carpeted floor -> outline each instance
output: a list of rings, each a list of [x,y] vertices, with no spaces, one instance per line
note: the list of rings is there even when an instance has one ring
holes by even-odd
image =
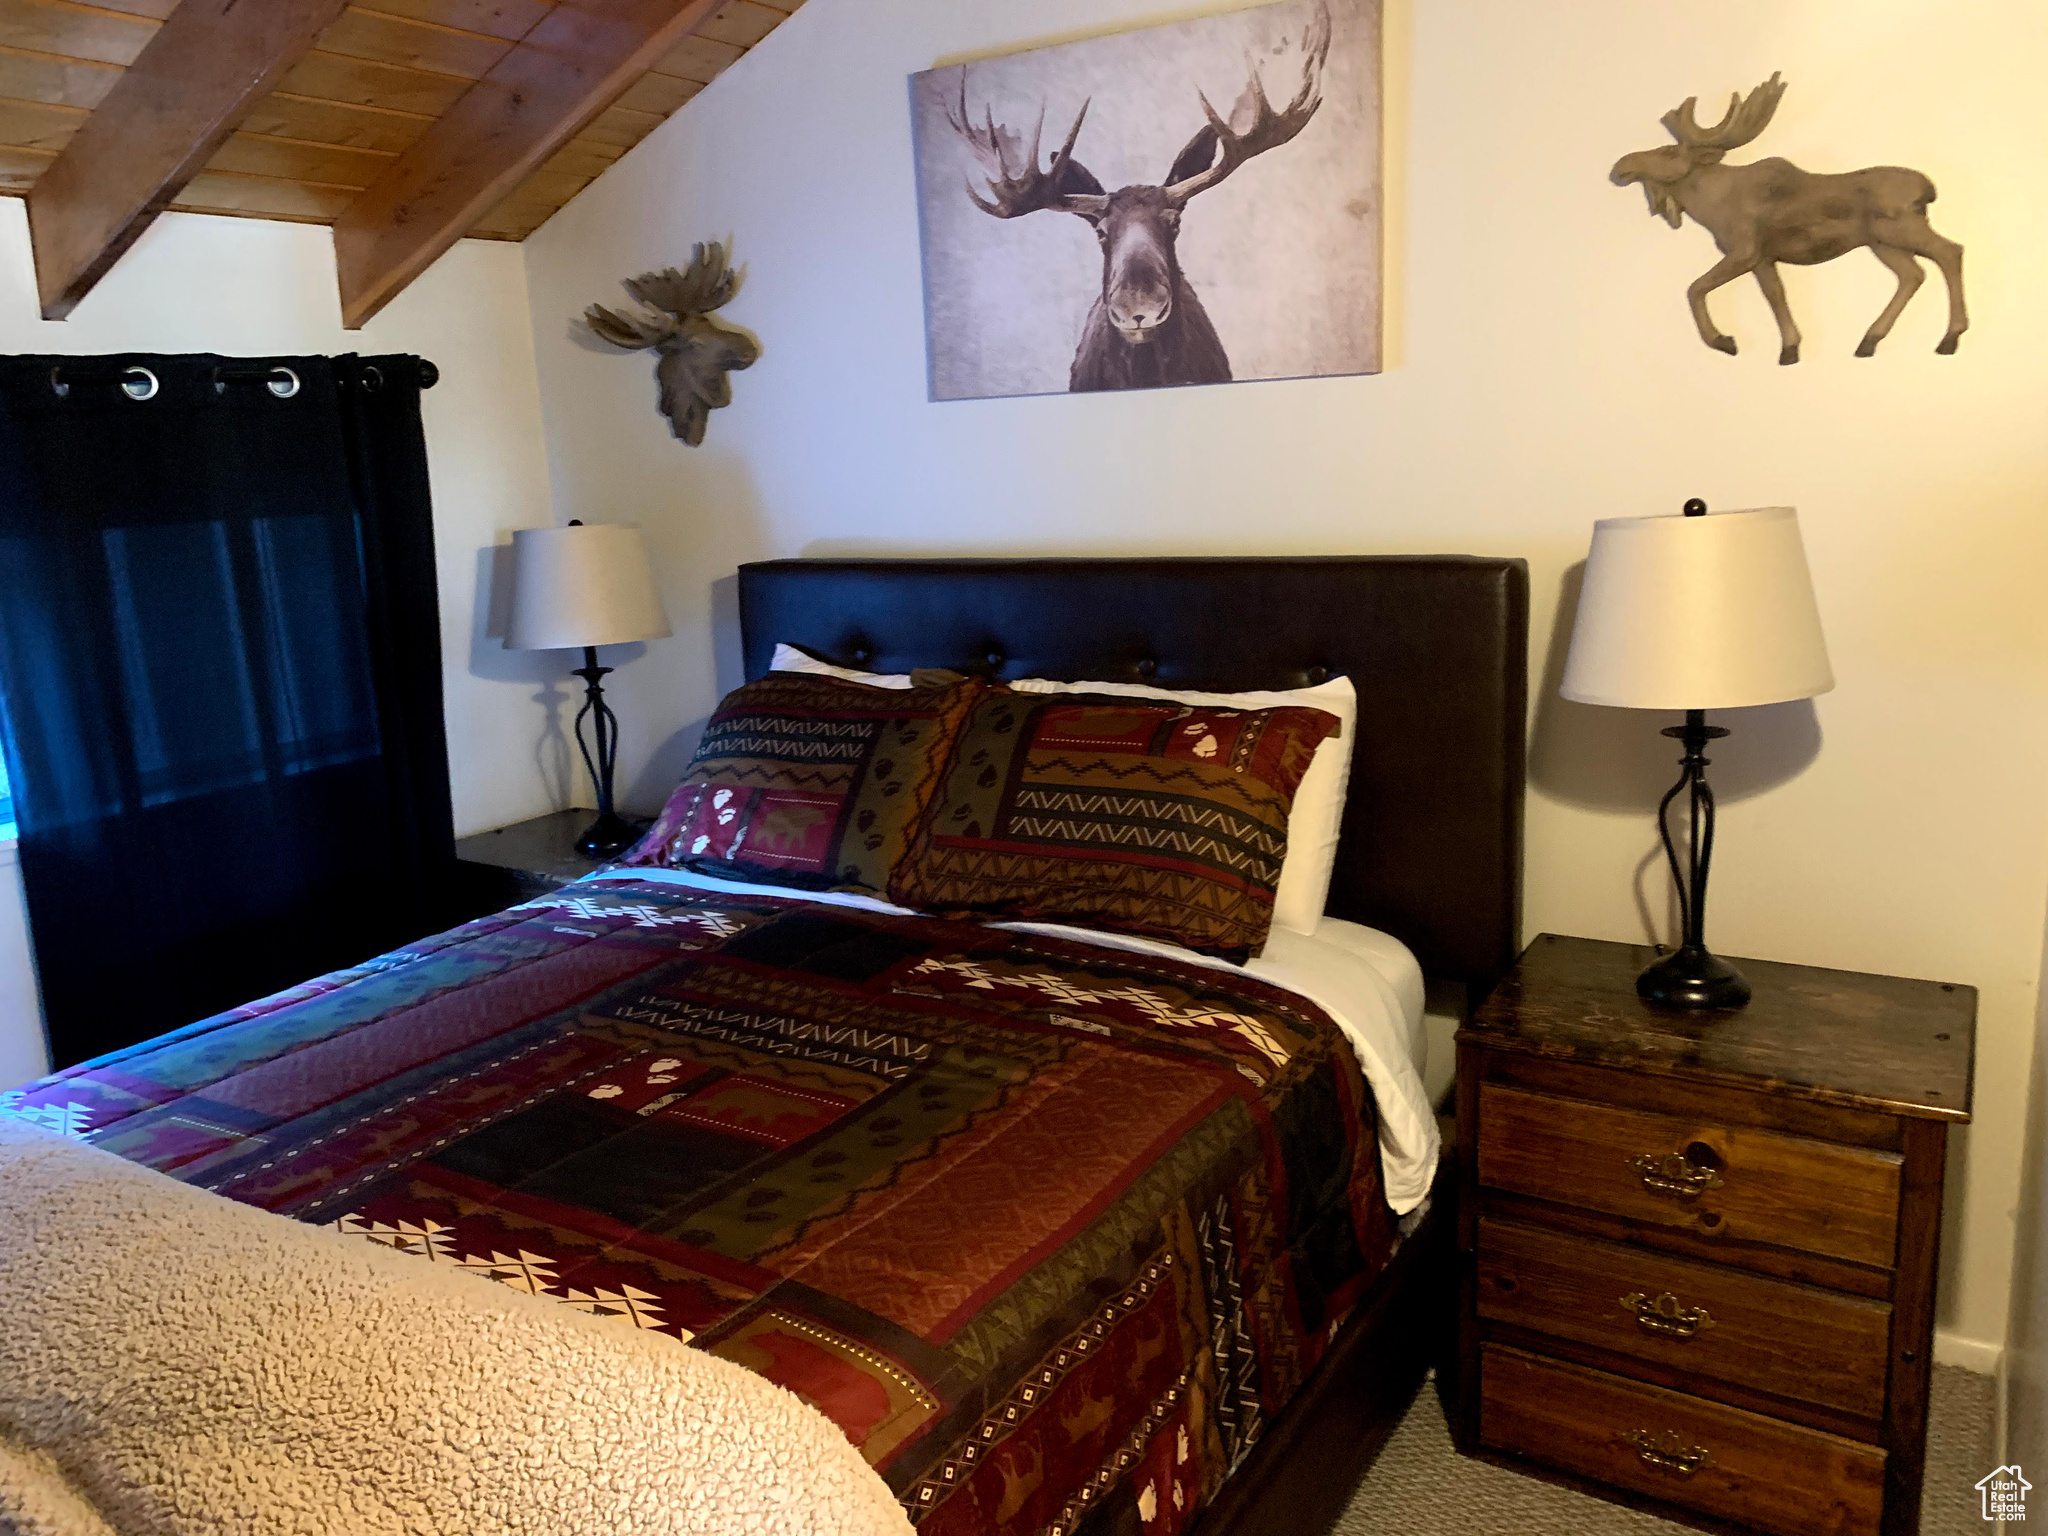
[[[1333,1532],[1333,1536],[1697,1536],[1688,1528],[1461,1456],[1453,1450],[1434,1384],[1426,1386],[1368,1474]],[[1982,1520],[1975,1483],[1995,1467],[1993,1379],[1950,1367],[1934,1370],[1922,1536],[1960,1536],[1992,1530]]]

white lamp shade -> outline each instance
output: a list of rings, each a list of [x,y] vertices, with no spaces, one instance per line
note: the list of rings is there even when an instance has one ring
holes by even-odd
[[[643,538],[637,527],[620,524],[579,525],[517,530],[514,534],[514,582],[505,646],[518,649],[581,648],[668,637],[672,632],[657,590]]]
[[[1780,507],[1706,514],[1608,519],[1596,523],[1560,692],[1578,702],[1649,709],[1725,709],[1805,698],[1829,691],[1834,684],[1795,511]]]

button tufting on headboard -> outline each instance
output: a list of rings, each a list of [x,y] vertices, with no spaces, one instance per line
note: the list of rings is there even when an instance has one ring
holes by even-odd
[[[1149,679],[1155,676],[1158,670],[1157,660],[1147,657],[1138,661],[1136,669],[1139,675],[1144,678]]]
[[[1330,677],[1329,669],[1322,665],[1314,665],[1307,669],[1306,674],[1307,683],[1312,686],[1321,684],[1328,681]]]

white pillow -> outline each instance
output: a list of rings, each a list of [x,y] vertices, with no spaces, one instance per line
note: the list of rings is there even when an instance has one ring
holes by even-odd
[[[884,688],[907,690],[913,687],[911,674],[881,674],[842,668],[822,661],[792,646],[779,643],[775,647],[770,670],[828,676]]]
[[[1273,918],[1275,926],[1313,937],[1327,904],[1349,779],[1357,720],[1356,690],[1349,677],[1340,677],[1301,689],[1220,693],[1165,689],[1147,685],[1098,682],[1063,682],[1034,678],[1020,679],[1008,685],[1015,690],[1042,694],[1079,692],[1158,699],[1204,706],[1253,709],[1283,707],[1316,707],[1340,718],[1340,733],[1320,743],[1298,788],[1288,820],[1288,847],[1276,890]]]

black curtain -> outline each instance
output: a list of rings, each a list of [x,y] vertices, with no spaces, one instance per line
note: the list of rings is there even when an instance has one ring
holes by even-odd
[[[0,707],[20,829],[20,857],[54,1061],[60,1067],[118,1049],[415,938],[447,919],[454,855],[442,709],[438,602],[420,393],[437,375],[413,356],[244,358],[138,355],[0,358]]]

